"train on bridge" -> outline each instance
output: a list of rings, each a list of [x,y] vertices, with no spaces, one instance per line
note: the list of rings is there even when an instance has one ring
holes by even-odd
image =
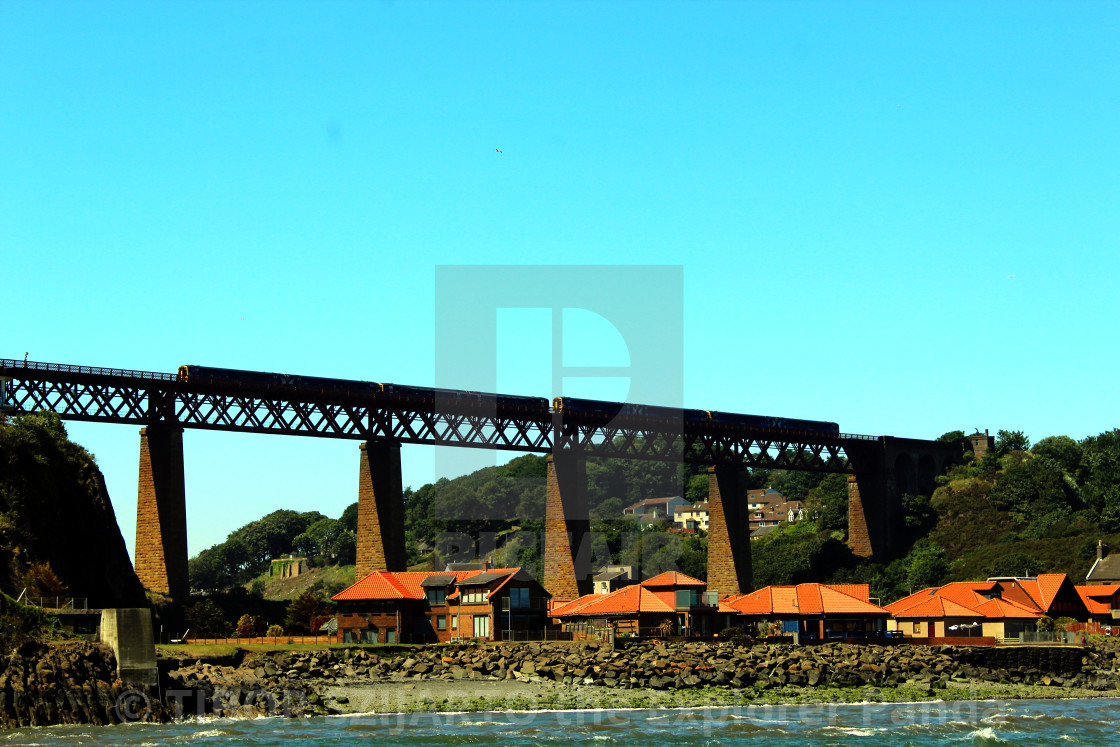
[[[564,397],[555,397],[553,401],[553,411],[560,413],[600,414],[612,417],[619,416],[656,417],[672,420],[681,420],[691,423],[709,423],[809,431],[833,434],[840,434],[839,425],[834,422],[719,412],[699,409],[677,408]]]
[[[550,411],[547,398],[527,396],[496,394],[473,391],[403,385],[386,383],[249,371],[193,365],[179,366],[178,379],[186,383],[200,383],[268,390],[279,390],[311,396],[319,396],[332,394],[353,397],[388,395],[398,402],[411,403],[431,408],[437,402],[442,406],[500,407],[504,410],[515,409],[525,414],[536,413],[544,415]]]
[[[839,425],[834,422],[731,413],[697,409],[682,409],[660,406],[556,396],[552,401],[541,397],[496,394],[473,391],[401,385],[397,384],[263,372],[194,365],[179,366],[177,379],[185,383],[200,383],[267,391],[282,391],[309,396],[338,395],[348,397],[389,396],[396,400],[430,407],[438,401],[441,406],[491,407],[545,416],[550,413],[604,416],[610,418],[621,416],[649,417],[691,423],[709,423],[834,434],[840,434]]]

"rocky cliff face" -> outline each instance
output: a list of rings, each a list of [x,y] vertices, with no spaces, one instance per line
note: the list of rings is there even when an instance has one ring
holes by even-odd
[[[9,728],[63,724],[94,724],[103,725],[140,720],[161,722],[168,720],[168,712],[153,689],[135,688],[117,679],[115,659],[108,647],[81,641],[70,641],[63,643],[28,643],[13,652],[0,665],[0,728]]]
[[[26,585],[27,572],[36,564],[47,563],[66,589],[66,596],[87,598],[91,607],[147,606],[144,590],[135,574],[106,489],[104,479],[91,454],[68,440],[62,423],[54,414],[42,413],[0,422],[0,589],[14,596]]]

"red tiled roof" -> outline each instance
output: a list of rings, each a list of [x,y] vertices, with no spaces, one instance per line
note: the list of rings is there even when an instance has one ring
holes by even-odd
[[[1090,614],[1098,615],[1109,614],[1113,608],[1117,593],[1120,589],[1120,584],[1106,585],[1074,586]]]
[[[806,583],[795,586],[769,586],[752,593],[724,599],[726,605],[746,615],[786,615],[884,614],[887,610],[862,599],[870,593],[865,585],[826,585],[815,583]],[[847,586],[862,587],[854,589],[856,595],[844,591]]]
[[[993,598],[973,608],[985,617],[992,619],[1017,618],[1038,618],[1042,612],[1036,608],[1007,599]]]
[[[865,602],[870,602],[870,588],[868,584],[824,584],[827,588],[832,589]]]
[[[631,585],[608,594],[590,594],[551,610],[550,615],[554,617],[577,615],[597,616],[635,614],[642,612],[675,612],[674,607],[663,600],[659,595],[640,585]]]
[[[1055,574],[1039,574],[1035,579],[1042,593],[1042,607],[1047,610],[1050,608],[1062,585],[1066,582],[1067,578],[1066,573],[1057,573]]]
[[[1066,578],[1064,574],[1044,574],[1037,579],[1017,579],[1012,581],[955,582],[939,587],[928,588],[887,605],[886,609],[896,618],[929,618],[964,617],[994,619],[1021,618],[1038,618],[1043,612],[1042,599],[1051,602]]]
[[[578,609],[582,606],[591,602],[600,594],[587,594],[574,600],[566,601],[558,601],[554,603],[549,612],[550,616],[558,616]]]
[[[901,607],[902,600],[893,604],[901,606],[897,607],[887,606],[888,611],[894,618],[923,618],[950,617],[974,617],[978,614],[971,608],[940,596],[935,595],[925,600],[913,600],[915,603],[908,607]]]
[[[423,591],[411,591],[405,587],[389,572],[375,571],[332,597],[335,600],[374,599],[419,599],[423,597]]]
[[[374,571],[351,586],[335,595],[331,598],[338,601],[380,599],[425,599],[425,590],[420,584],[426,579],[434,576],[454,577],[456,583],[484,573],[498,574],[503,573],[509,574],[495,589],[503,587],[520,568],[489,569],[488,570],[428,572],[402,572]],[[457,588],[449,597],[454,597],[457,592]]]
[[[1067,580],[1066,573],[1040,574],[1034,578],[1017,579],[1008,583],[1015,586],[1019,586],[1022,590],[1041,611],[1045,612],[1049,610],[1062,586]],[[1004,595],[1013,598],[1017,596],[1013,593]]]
[[[706,587],[706,582],[675,571],[668,571],[641,582],[641,586],[652,587],[678,586],[693,587],[697,586]]]

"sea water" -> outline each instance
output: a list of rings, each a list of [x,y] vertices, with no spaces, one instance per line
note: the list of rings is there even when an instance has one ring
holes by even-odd
[[[680,745],[726,746],[883,745],[918,747],[956,745],[1120,745],[1120,702],[1114,699],[926,702],[911,704],[851,704],[712,707],[708,708],[352,715],[303,719],[275,717],[252,720],[209,719],[161,725],[135,724],[110,727],[61,726],[0,731],[1,745],[89,745],[93,746],[248,745],[263,747],[322,744],[461,745],[477,744],[522,746],[537,745]]]

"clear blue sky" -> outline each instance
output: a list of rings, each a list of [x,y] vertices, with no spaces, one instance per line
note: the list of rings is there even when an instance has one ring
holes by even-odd
[[[1120,426],[1120,301],[1120,7],[1114,2],[316,2],[6,2],[0,3],[0,264],[4,278],[0,357],[166,371],[191,363],[426,385],[436,383],[436,273],[442,265],[666,265],[680,270],[683,296],[672,305],[644,296],[640,278],[620,289],[637,308],[678,305],[684,349],[679,396],[688,407],[835,420],[848,432],[932,438],[953,429],[1022,429],[1034,440],[1063,433],[1078,439]],[[188,528],[192,555],[274,508],[316,509],[336,518],[357,495],[356,443],[187,431]],[[499,315],[498,373],[503,389],[550,397],[551,350],[532,330],[548,332],[550,315]],[[134,532],[138,438],[134,427],[70,424],[71,435],[98,456],[129,546]],[[589,365],[626,364],[617,340],[590,322],[574,329],[563,350]],[[443,472],[432,448],[405,447],[404,482],[416,488]],[[592,393],[576,380],[563,393]]]

